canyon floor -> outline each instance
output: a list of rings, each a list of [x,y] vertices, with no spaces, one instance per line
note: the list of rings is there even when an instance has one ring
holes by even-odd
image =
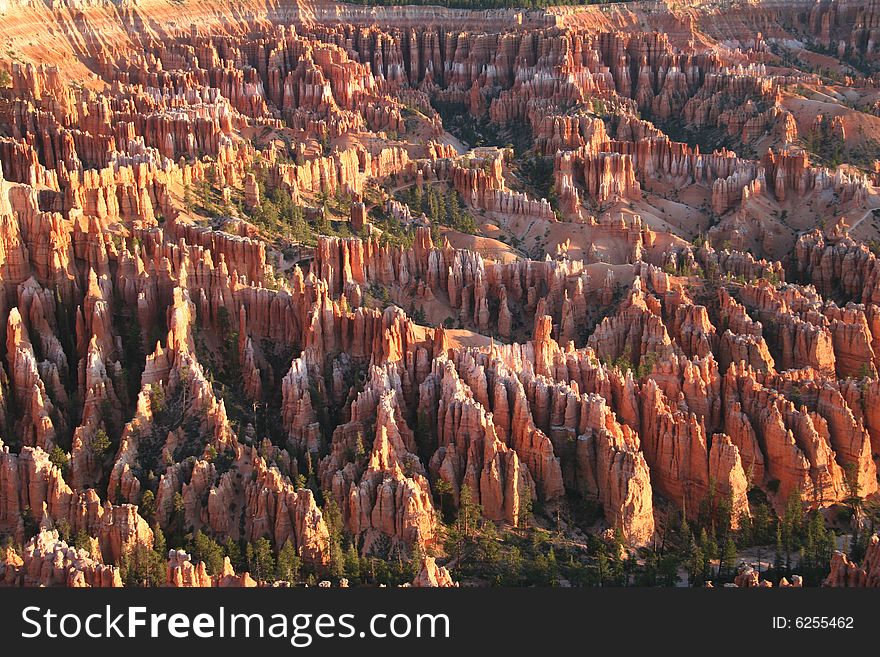
[[[11,586],[819,586],[880,586],[880,376],[880,0],[639,2],[536,10],[371,6],[306,1],[102,0],[35,3],[2,0],[0,15],[0,583]]]

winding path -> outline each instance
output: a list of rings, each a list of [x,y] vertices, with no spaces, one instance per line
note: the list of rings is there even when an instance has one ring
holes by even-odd
[[[848,228],[848,232],[853,232],[864,220],[868,218],[868,216],[873,214],[875,210],[880,209],[880,208],[872,208],[867,210],[864,215],[851,226]]]

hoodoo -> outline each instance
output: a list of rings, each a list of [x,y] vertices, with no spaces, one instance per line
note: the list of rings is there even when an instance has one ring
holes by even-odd
[[[678,584],[877,586],[880,434],[880,4],[874,1],[629,3],[520,9],[505,1],[467,9],[423,5],[373,7],[317,0],[33,3],[9,0],[0,23],[0,472],[0,585],[244,587],[308,584],[404,586]],[[749,561],[760,550],[778,555],[774,566]]]

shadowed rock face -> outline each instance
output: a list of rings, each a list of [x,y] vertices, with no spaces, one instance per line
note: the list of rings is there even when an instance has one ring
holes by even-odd
[[[342,532],[363,556],[423,555],[412,586],[456,586],[432,555],[443,551],[442,517],[473,503],[486,519],[514,528],[531,521],[533,507],[549,518],[587,500],[602,508],[596,530],[614,529],[629,547],[650,545],[672,511],[692,518],[724,498],[734,527],[751,513],[747,492],[760,487],[779,511],[796,492],[813,508],[876,494],[880,430],[880,265],[856,229],[876,205],[877,174],[851,167],[826,168],[799,146],[804,130],[850,143],[852,115],[822,117],[806,127],[791,98],[826,82],[787,63],[774,49],[786,37],[811,39],[847,58],[877,61],[877,4],[783,2],[720,13],[699,8],[658,13],[637,3],[607,9],[469,12],[431,7],[385,8],[298,2],[231,8],[190,0],[185,26],[174,3],[148,0],[119,15],[110,4],[72,2],[54,12],[13,2],[0,34],[21,50],[0,96],[0,528],[24,548],[5,552],[0,581],[8,585],[121,586],[127,556],[160,540],[198,531],[217,540],[285,547],[318,576],[332,570]],[[255,586],[269,581],[226,562],[215,572],[182,549],[168,553],[165,583],[172,586]],[[828,585],[876,585],[876,540],[861,567],[836,555]],[[461,122],[492,134],[498,144],[469,150],[446,129]],[[869,88],[869,80],[846,68],[848,89]],[[761,585],[756,573],[742,573],[738,586]],[[48,23],[64,38],[40,40]],[[83,534],[90,549],[62,538]],[[476,235],[458,230],[465,214]]]

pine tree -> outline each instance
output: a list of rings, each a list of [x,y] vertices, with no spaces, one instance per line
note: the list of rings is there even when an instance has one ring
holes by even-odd
[[[736,546],[731,536],[729,534],[724,545],[722,560],[719,566],[719,578],[721,575],[721,563],[725,566],[726,570],[729,575],[735,574],[737,557],[737,551]]]
[[[770,541],[770,524],[771,526],[769,507],[762,502],[756,505],[753,527],[753,534],[755,543],[761,544],[765,544]]]
[[[91,540],[88,534],[84,529],[80,528],[76,533],[74,539],[74,547],[79,550],[85,550],[90,556],[94,556],[92,552]]]
[[[421,571],[423,558],[423,554],[422,549],[418,541],[416,541],[413,548],[411,557],[408,566],[407,574],[410,581],[416,578]]]
[[[172,514],[168,525],[169,533],[168,539],[172,547],[182,547],[184,543],[185,505],[182,494],[178,492],[174,494],[172,502]]]
[[[275,574],[275,562],[271,544],[267,538],[261,536],[254,545],[248,544],[247,549],[249,566],[256,580],[268,580]]]
[[[732,493],[724,495],[719,495],[715,512],[715,523],[717,535],[721,538],[727,537],[731,531],[733,502]]]
[[[473,503],[473,498],[470,486],[464,484],[461,488],[459,499],[459,507],[456,522],[457,527],[465,538],[471,538],[477,527],[478,518],[482,515],[482,510],[479,505]]]
[[[307,241],[309,234],[308,226],[304,219],[302,208],[298,206],[292,206],[289,212],[289,233],[293,241]]]
[[[869,538],[867,532],[859,531],[859,524],[853,524],[853,532],[850,539],[849,556],[851,561],[855,563],[860,563],[864,557],[866,552]]]
[[[679,568],[681,564],[681,558],[676,552],[669,551],[660,558],[658,564],[658,572],[663,580],[663,585],[669,587],[676,586],[680,579],[679,574]]]
[[[438,479],[434,486],[434,492],[439,503],[438,506],[445,520],[449,521],[454,513],[454,502],[452,494],[453,490],[451,484],[447,481],[443,479]]]
[[[547,565],[547,581],[550,586],[558,586],[559,570],[554,549],[551,547],[548,554],[546,563]]]
[[[205,563],[205,567],[209,575],[219,575],[223,573],[224,555],[223,550],[219,544],[199,530],[193,534],[192,557],[195,562],[201,561]]]
[[[231,564],[236,571],[241,571],[247,567],[242,560],[242,551],[240,546],[230,537],[227,538],[223,546],[225,556],[229,558]]]
[[[328,528],[330,543],[330,575],[338,579],[344,576],[345,560],[342,546],[343,544],[342,540],[343,524],[341,513],[335,500],[330,497],[325,503],[323,513],[324,518]]]
[[[141,497],[141,502],[139,508],[140,515],[144,517],[148,522],[152,522],[156,511],[155,504],[155,494],[150,490],[146,490]]]
[[[774,569],[779,575],[784,568],[784,563],[783,553],[784,549],[783,528],[781,523],[777,525],[775,554],[774,559]]]
[[[59,468],[62,472],[62,476],[66,476],[69,462],[69,455],[57,445],[53,447],[50,453],[49,459],[53,465]]]
[[[340,541],[335,540],[330,543],[330,575],[338,580],[345,575],[345,555]]]
[[[679,534],[682,548],[686,548],[691,537],[691,530],[685,514],[684,509],[682,509],[680,519]]]
[[[515,545],[506,551],[503,566],[503,583],[507,585],[515,585],[519,583],[521,576],[523,559],[520,549]]]
[[[796,488],[790,495],[787,501],[782,521],[782,545],[786,553],[790,553],[791,550],[795,548],[801,536],[804,511],[800,490]]]
[[[438,220],[442,223],[448,223],[447,216],[446,204],[443,195],[438,193],[436,196],[436,211]]]
[[[153,535],[153,550],[163,559],[165,559],[167,555],[167,545],[164,533],[158,523],[154,523],[152,527]]]
[[[351,542],[345,552],[344,559],[344,572],[345,576],[351,583],[356,584],[361,583],[361,560],[355,545]]]
[[[276,570],[276,579],[293,582],[298,581],[301,567],[301,561],[297,554],[292,541],[288,539],[278,554]]]
[[[183,201],[184,207],[188,212],[192,212],[194,210],[195,202],[195,198],[192,189],[191,185],[187,183],[184,188]]]
[[[691,533],[687,552],[688,556],[689,582],[693,587],[700,581],[702,581],[702,577],[705,567],[705,557],[703,552],[692,534]]]
[[[120,559],[119,567],[121,577],[125,586],[132,587],[156,587],[165,583],[166,572],[165,560],[161,555],[141,543],[137,543],[134,547],[124,552]]]
[[[741,545],[746,546],[753,544],[754,538],[752,523],[752,519],[749,514],[744,512],[745,513],[740,514],[739,521],[739,539],[738,541]]]
[[[111,442],[108,435],[104,429],[99,429],[92,440],[90,445],[92,454],[99,460],[103,460],[107,455],[111,447]]]
[[[597,580],[600,587],[610,580],[611,574],[608,558],[604,550],[602,550],[598,553],[596,562],[597,572]]]
[[[700,534],[700,549],[704,558],[704,565],[703,576],[706,580],[710,575],[711,564],[710,562],[718,557],[718,546],[713,534],[709,534],[704,527]]]
[[[250,570],[253,574],[255,570],[254,566],[255,560],[255,550],[253,544],[249,542],[245,546],[244,556],[246,567],[249,571]]]

